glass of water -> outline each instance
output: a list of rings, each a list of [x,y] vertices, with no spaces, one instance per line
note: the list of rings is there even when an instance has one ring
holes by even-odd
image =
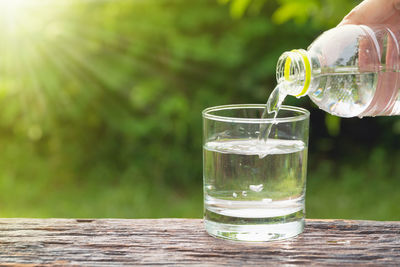
[[[260,104],[249,104],[247,105],[230,105],[207,108],[203,112],[203,168],[204,190],[204,221],[206,230],[210,235],[226,239],[244,241],[269,241],[289,238],[302,233],[304,226],[307,158],[309,123],[309,112],[302,108],[287,106],[282,106],[276,119],[261,119],[265,106]],[[259,138],[260,130],[270,126],[269,138]]]

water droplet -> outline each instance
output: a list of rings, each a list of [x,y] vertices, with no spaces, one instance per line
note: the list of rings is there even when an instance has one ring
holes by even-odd
[[[246,196],[245,197],[247,196],[247,192],[246,191],[242,191],[242,196]]]
[[[237,197],[237,193],[233,192],[235,193],[232,194],[235,199]]]
[[[263,189],[263,184],[258,184],[260,185],[251,185],[250,184],[249,189],[255,192],[261,192]]]

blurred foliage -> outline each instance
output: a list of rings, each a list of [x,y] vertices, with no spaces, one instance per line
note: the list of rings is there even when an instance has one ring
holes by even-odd
[[[355,5],[356,1],[330,0],[295,1],[291,0],[207,0],[195,1],[173,0],[122,1],[84,0],[42,1],[27,0],[14,2],[3,1],[0,11],[0,102],[2,109],[0,116],[0,216],[52,217],[202,217],[202,156],[201,145],[202,127],[201,110],[208,106],[235,103],[264,103],[275,84],[275,66],[277,58],[284,51],[308,46],[322,31],[334,26]],[[338,120],[316,109],[307,98],[300,99],[290,98],[285,103],[305,107],[312,111],[307,210],[311,217],[322,217],[378,219],[399,219],[398,197],[395,191],[399,170],[396,164],[399,160],[400,127],[395,118],[381,118]]]
[[[325,114],[325,122],[327,130],[328,133],[332,136],[337,136],[340,132],[340,123],[341,119],[339,117],[328,114]]]
[[[293,20],[298,24],[303,24],[310,21],[317,27],[334,27],[339,21],[339,19],[352,9],[360,1],[342,0],[277,0],[278,5],[273,12],[271,18],[274,23],[281,24]],[[272,1],[266,0],[217,0],[222,4],[229,4],[230,8],[230,13],[233,18],[242,18],[245,14],[252,15],[260,15],[266,3]]]

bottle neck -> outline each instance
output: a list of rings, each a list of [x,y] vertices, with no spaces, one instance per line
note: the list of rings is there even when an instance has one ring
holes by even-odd
[[[283,85],[287,94],[296,96],[297,97],[301,97],[307,95],[310,86],[311,78],[311,61],[309,56],[306,50],[300,49],[298,50],[293,50],[289,52],[284,52],[278,60],[276,71],[276,77],[278,84]]]

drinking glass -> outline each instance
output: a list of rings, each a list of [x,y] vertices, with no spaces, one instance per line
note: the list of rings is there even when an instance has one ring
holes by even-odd
[[[261,119],[265,106],[261,104],[244,104],[242,105],[227,105],[208,108],[203,111],[203,173],[204,195],[204,220],[206,231],[213,236],[226,239],[244,241],[269,241],[290,238],[302,233],[304,226],[307,158],[309,123],[309,112],[302,108],[287,106],[282,106],[276,119]],[[270,127],[269,138],[260,138],[260,129],[264,129]]]

